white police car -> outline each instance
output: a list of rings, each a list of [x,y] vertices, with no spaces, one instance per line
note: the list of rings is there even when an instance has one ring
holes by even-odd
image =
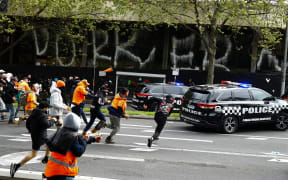
[[[267,92],[258,88],[251,87],[251,84],[244,84],[227,81],[222,81],[221,84],[207,85],[199,85],[191,87],[186,93],[183,98],[184,100],[180,114],[181,119],[185,122],[198,126],[210,126],[215,127],[225,133],[235,133],[241,125],[256,123],[270,123],[280,130],[286,130],[288,122],[288,102],[274,97]]]

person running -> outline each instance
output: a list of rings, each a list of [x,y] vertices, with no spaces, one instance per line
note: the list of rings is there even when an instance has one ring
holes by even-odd
[[[155,114],[154,119],[157,125],[155,129],[155,131],[151,138],[148,138],[148,141],[147,146],[150,147],[152,146],[153,141],[158,140],[161,133],[166,123],[168,117],[171,113],[173,109],[173,104],[172,104],[174,100],[172,96],[168,94],[164,100],[156,98],[151,99],[148,101],[158,101],[157,106]],[[144,105],[144,109],[147,109],[147,105]]]
[[[15,109],[13,103],[15,102],[18,91],[14,88],[14,84],[11,82],[11,78],[9,82],[7,79],[5,86],[4,84],[4,90],[3,101],[5,102],[6,108],[4,112],[8,112],[10,113],[9,117],[8,124],[15,124],[14,117]]]
[[[83,118],[83,120],[85,123],[86,124],[88,123],[87,120],[86,116],[83,110],[85,103],[85,96],[88,95],[89,92],[87,91],[89,84],[87,80],[85,79],[83,80],[77,84],[77,86],[74,91],[73,96],[72,103],[71,108],[72,106],[72,112],[73,112],[78,115],[78,116]]]
[[[113,130],[111,132],[110,134],[105,140],[106,143],[111,144],[115,143],[113,140],[113,136],[115,136],[120,129],[120,118],[123,117],[127,119],[128,119],[128,115],[124,113],[127,107],[127,99],[129,92],[130,91],[126,88],[122,88],[120,91],[120,93],[116,94],[110,106],[108,106],[108,109],[110,117],[110,124],[108,124],[105,126]]]
[[[49,115],[56,118],[57,119],[56,124],[57,127],[59,127],[63,124],[62,123],[63,110],[69,110],[69,107],[65,104],[63,102],[63,98],[61,94],[61,90],[58,88],[65,87],[65,82],[61,80],[59,80],[55,83],[53,83],[50,89],[51,96],[50,97],[50,104],[51,108],[49,110]]]
[[[77,135],[79,127],[80,129],[81,120],[79,116],[71,112],[64,117],[63,128],[60,129],[48,140],[47,145],[51,151],[51,155],[49,159],[45,169],[44,176],[49,180],[73,180],[78,174],[77,157],[81,157],[83,153],[84,153],[86,149],[86,145],[95,142],[95,137],[91,136],[87,136]]]
[[[90,109],[90,120],[89,122],[84,129],[82,133],[82,135],[86,135],[87,132],[91,127],[95,121],[96,118],[100,119],[100,120],[95,127],[95,128],[90,132],[95,133],[101,129],[101,128],[105,127],[106,121],[104,114],[101,111],[101,106],[102,106],[107,102],[106,97],[108,90],[105,85],[102,85],[96,95],[93,97],[93,101],[91,106]]]
[[[17,170],[26,163],[30,160],[37,156],[38,152],[39,151],[41,146],[45,144],[47,140],[47,129],[51,127],[54,123],[54,120],[49,118],[48,116],[48,112],[49,106],[48,102],[41,102],[38,107],[38,108],[34,109],[29,117],[26,122],[26,127],[31,136],[32,142],[32,152],[25,157],[18,163],[11,163],[10,168],[10,176],[13,178]],[[46,149],[46,152],[45,157],[48,157],[49,153],[49,149]]]

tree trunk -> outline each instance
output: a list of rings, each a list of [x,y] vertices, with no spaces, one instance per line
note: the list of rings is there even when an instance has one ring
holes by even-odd
[[[254,34],[253,39],[251,44],[252,52],[251,57],[250,72],[255,73],[257,68],[258,51],[258,36],[257,32],[254,32]]]
[[[13,64],[13,60],[14,56],[13,57],[14,53],[14,49],[13,46],[10,50],[9,55],[9,64],[12,65]],[[13,33],[10,37],[10,45],[12,45],[14,40],[13,35]]]
[[[84,41],[83,40],[82,53],[82,58],[81,67],[86,67],[87,63],[87,51],[88,43],[87,36],[86,34]]]
[[[211,26],[211,32],[209,34],[209,38],[208,36],[209,41],[207,49],[208,49],[208,58],[209,62],[208,67],[207,84],[213,84],[214,80],[215,61],[216,49],[216,39],[217,35],[216,30],[216,26]]]
[[[169,42],[170,38],[169,36],[169,32],[168,28],[164,30],[165,32],[164,37],[163,52],[162,67],[162,69],[166,69],[164,70],[168,69],[169,52]]]
[[[14,48],[17,44],[18,46],[18,42],[19,43],[28,35],[30,31],[27,31],[23,34],[19,37],[19,38],[6,48],[2,51],[0,53],[0,58],[2,56],[12,48]]]

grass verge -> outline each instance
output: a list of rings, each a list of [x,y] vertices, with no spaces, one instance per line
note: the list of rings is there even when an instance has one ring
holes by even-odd
[[[154,116],[155,114],[155,112],[139,111],[127,111],[125,112],[129,115],[135,115],[150,116]],[[179,114],[180,113],[173,113],[168,117],[173,117],[178,118],[180,117]],[[106,109],[101,109],[101,110],[104,114],[108,114],[108,110]],[[84,108],[84,112],[88,112],[91,110],[88,108]]]

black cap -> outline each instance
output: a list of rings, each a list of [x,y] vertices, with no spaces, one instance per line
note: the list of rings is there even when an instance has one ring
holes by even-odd
[[[47,101],[43,101],[41,102],[40,103],[38,107],[41,109],[48,108],[50,107],[50,105]]]

